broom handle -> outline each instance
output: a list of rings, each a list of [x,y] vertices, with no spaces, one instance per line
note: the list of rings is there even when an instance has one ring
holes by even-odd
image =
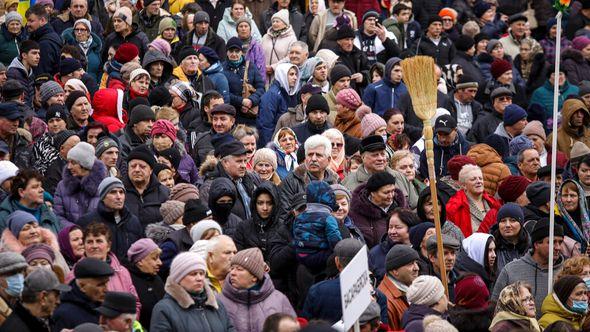
[[[437,254],[440,271],[440,277],[445,290],[445,293],[449,299],[448,283],[445,264],[444,261],[444,254],[439,207],[436,185],[436,177],[434,161],[433,142],[433,129],[430,122],[430,119],[422,121],[424,125],[423,132],[425,140],[425,148],[427,160],[429,177],[429,183],[433,208],[437,242]]]

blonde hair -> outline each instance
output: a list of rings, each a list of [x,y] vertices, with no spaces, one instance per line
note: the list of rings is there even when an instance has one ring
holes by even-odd
[[[474,171],[478,171],[481,172],[481,168],[478,166],[470,164],[466,164],[460,170],[458,178],[460,183],[465,183],[469,174]]]
[[[170,107],[161,107],[155,112],[156,120],[163,119],[171,121],[179,118],[179,113],[174,109]]]
[[[408,150],[397,150],[399,151],[395,151],[391,159],[390,163],[393,168],[395,168],[396,167],[398,162],[407,157],[409,157],[413,160],[411,161],[414,162],[414,154]]]

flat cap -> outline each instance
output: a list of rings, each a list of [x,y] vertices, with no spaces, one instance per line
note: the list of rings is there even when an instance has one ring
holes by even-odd
[[[459,241],[452,237],[448,235],[442,233],[443,247],[455,250],[459,250],[461,245]],[[428,253],[429,252],[436,251],[437,249],[437,238],[435,234],[427,239],[427,244],[426,244]]]
[[[74,268],[74,275],[76,279],[85,278],[93,278],[108,277],[113,276],[114,272],[108,263],[98,259],[90,257],[86,257],[79,261]]]

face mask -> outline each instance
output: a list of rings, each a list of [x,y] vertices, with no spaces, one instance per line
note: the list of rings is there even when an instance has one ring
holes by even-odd
[[[572,311],[577,313],[584,314],[587,312],[588,308],[588,302],[586,301],[578,301],[574,300],[573,303],[573,305],[571,309]]]
[[[234,204],[232,203],[216,203],[211,209],[214,215],[214,216],[218,217],[222,219],[227,219],[227,218],[231,212],[232,209]]]
[[[24,275],[21,273],[17,273],[17,274],[10,276],[6,278],[7,285],[6,292],[7,293],[11,296],[16,297],[20,296],[21,293],[24,287]]]
[[[590,289],[590,277],[586,277],[588,278],[584,278],[584,281],[588,289]]]

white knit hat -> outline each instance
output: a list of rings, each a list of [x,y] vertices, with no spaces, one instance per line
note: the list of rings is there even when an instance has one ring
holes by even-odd
[[[149,72],[142,68],[136,68],[138,69],[134,69],[130,74],[130,77],[129,82],[131,82],[133,81],[141,75],[146,75],[148,78],[149,81],[151,78]]]
[[[177,283],[178,283],[188,274],[194,271],[201,270],[207,272],[206,261],[198,254],[191,252],[184,252],[177,255],[172,262],[170,268],[170,273],[168,278]]]
[[[1,187],[2,183],[8,179],[17,175],[19,168],[13,163],[7,160],[4,160],[0,161],[0,185]]]
[[[68,160],[74,160],[84,168],[88,170],[91,170],[93,166],[96,159],[95,154],[95,148],[91,144],[84,142],[79,142],[68,152],[67,157]]]
[[[273,15],[272,14],[271,21],[272,23],[272,19],[277,18],[284,22],[286,26],[289,26],[290,24],[289,15],[289,11],[286,9],[281,9]]]
[[[273,168],[276,172],[278,166],[277,161],[276,153],[271,149],[269,148],[261,148],[256,151],[253,157],[252,162],[252,166],[254,166],[260,162],[265,161],[269,163]]]
[[[191,233],[190,231],[191,237],[194,242],[201,240],[202,235],[207,231],[210,229],[217,229],[220,234],[224,234],[221,227],[218,223],[213,220],[209,219],[205,219],[198,222],[191,228]]]
[[[444,296],[444,288],[440,280],[436,277],[423,275],[416,278],[410,286],[406,294],[409,304],[423,305],[430,306],[436,303]]]

